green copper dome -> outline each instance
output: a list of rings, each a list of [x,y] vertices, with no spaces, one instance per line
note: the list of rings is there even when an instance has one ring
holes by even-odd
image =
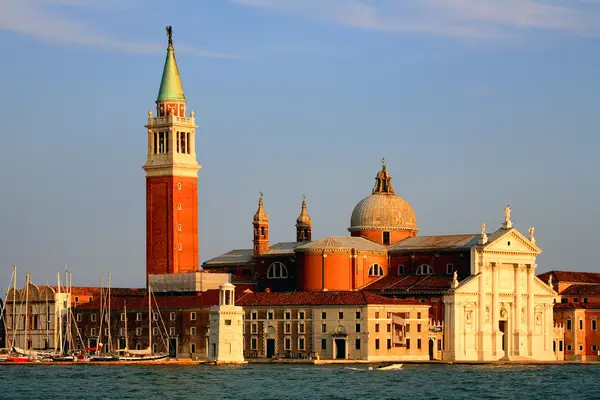
[[[172,40],[169,29],[167,29],[169,36],[169,44],[167,50],[167,54],[164,67],[159,91],[157,101],[168,100],[185,101],[185,97],[176,61]]]

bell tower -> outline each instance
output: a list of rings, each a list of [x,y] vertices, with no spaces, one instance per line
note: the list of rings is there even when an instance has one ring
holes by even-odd
[[[301,208],[301,212],[299,216],[296,221],[296,238],[297,242],[310,242],[312,233],[312,221],[311,217],[307,214],[306,200],[306,196],[303,196],[303,199]]]
[[[259,201],[258,208],[253,218],[253,254],[258,255],[268,251],[269,249],[269,219],[267,214],[264,208],[263,199],[263,194],[261,191]]]
[[[182,273],[198,270],[198,192],[197,181],[198,171],[201,167],[196,160],[195,143],[195,116],[193,110],[187,117],[186,112],[187,103],[183,90],[174,52],[171,27],[167,26],[168,44],[166,58],[156,104],[156,117],[149,111],[146,125],[148,137],[147,160],[143,167],[146,172],[146,270],[147,280],[149,274]]]

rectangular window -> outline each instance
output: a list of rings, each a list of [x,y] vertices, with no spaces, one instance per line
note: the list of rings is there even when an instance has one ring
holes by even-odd
[[[405,332],[408,333],[410,332],[410,323],[407,323],[405,326]]]
[[[272,311],[268,311],[267,315],[267,319],[271,320],[274,319],[274,312]]]
[[[304,323],[300,323],[298,326],[299,330],[299,333],[303,334],[304,332],[305,334],[305,325]]]
[[[356,314],[356,319],[360,319],[361,318],[361,314],[360,311],[357,311]]]
[[[597,344],[596,346],[595,344],[591,346],[592,351],[596,352],[597,350]]]
[[[421,332],[421,324],[419,324],[421,323],[417,324],[417,332]]]
[[[398,275],[401,275],[405,274],[405,266],[402,264],[401,263],[398,267]]]
[[[284,341],[284,350],[288,351],[291,350],[291,339],[290,337],[286,337]]]
[[[258,315],[256,314],[258,314],[257,311],[252,311],[251,314],[251,320],[256,320]]]
[[[569,344],[565,347],[567,347],[567,351],[572,351],[572,345]]]
[[[339,312],[338,315],[338,319],[342,320],[343,318],[343,312]]]
[[[361,346],[361,340],[357,338],[355,341],[355,346],[356,350],[360,350]]]
[[[258,331],[258,325],[256,323],[252,323],[250,326],[251,335],[252,334],[256,334]]]
[[[125,321],[125,313],[121,313],[120,315],[120,319],[121,321]]]
[[[410,338],[407,338],[406,341],[406,348],[409,349],[410,349]]]
[[[321,315],[322,315],[321,317],[324,321],[326,318],[326,312],[322,312]]]
[[[360,324],[356,324],[356,331],[357,333],[361,331],[360,330],[361,325]]]
[[[152,331],[154,336],[157,336],[158,334],[158,328],[156,327],[154,327]]]
[[[77,314],[77,317],[76,318],[77,322],[81,322],[82,320],[82,316],[81,314]]]
[[[175,312],[170,312],[170,319],[171,321],[175,321]]]
[[[583,320],[580,319],[579,322],[579,329],[582,330],[583,330]]]
[[[176,334],[176,332],[175,327],[171,327],[170,330],[170,336],[175,336]]]
[[[305,339],[302,337],[300,337],[298,341],[298,350],[305,350]]]
[[[390,319],[391,317],[391,312],[387,312],[386,314],[386,318]]]
[[[193,342],[190,346],[190,349],[191,353],[195,353],[196,351],[196,346]]]
[[[287,320],[291,319],[291,311],[286,311],[285,314],[285,319]]]
[[[105,336],[107,336],[108,338],[109,334],[109,329],[107,328],[105,328]]]
[[[95,328],[91,328],[90,335],[91,336],[96,336],[96,330]]]
[[[190,330],[190,334],[191,336],[195,336],[196,334],[196,329],[195,327],[191,327]]]
[[[421,319],[421,312],[418,312],[417,315],[417,319]]]
[[[391,349],[392,347],[392,340],[388,338],[387,341],[387,349]]]
[[[596,319],[592,319],[591,322],[591,327],[593,331],[596,331],[597,329],[597,321]]]
[[[419,339],[421,338],[417,339],[417,349],[421,349],[421,339]]]
[[[576,296],[574,299],[573,297],[573,302],[576,303],[578,302],[578,298]]]
[[[375,318],[379,318],[379,311],[376,311],[375,314]]]
[[[454,270],[454,268],[453,264],[449,263],[446,266],[446,270],[447,274],[453,274]]]
[[[74,299],[75,303],[78,303],[79,301],[79,297],[77,296],[76,295]]]
[[[92,302],[93,301],[93,297],[91,295],[89,298],[89,302]]]
[[[196,312],[191,312],[190,315],[190,320],[196,320]]]
[[[232,325],[232,321],[231,319],[227,319],[224,321],[226,326],[230,326]]]
[[[567,318],[566,323],[567,330],[572,330],[572,320]]]
[[[300,311],[299,314],[299,319],[303,319],[301,320],[305,319],[305,313],[304,311]]]
[[[326,332],[326,324],[322,324],[322,332]]]
[[[326,339],[321,339],[321,349],[324,350],[325,350],[327,346],[327,342]]]
[[[391,331],[391,324],[387,324],[387,332],[390,333]]]
[[[136,336],[141,336],[142,332],[142,328],[138,327],[137,329],[136,327]]]
[[[152,315],[153,322],[154,321],[158,321],[158,314],[157,312],[153,312]]]
[[[383,244],[385,245],[389,245],[390,243],[390,232],[388,231],[384,231],[383,234]]]
[[[440,340],[437,341],[438,347],[437,345],[438,351],[442,351],[442,341]]]
[[[91,321],[94,322],[96,321],[96,314],[91,314]]]
[[[379,323],[376,323],[375,326],[375,332],[379,332]]]
[[[125,336],[125,330],[122,326],[120,329],[119,327],[119,336]]]
[[[285,326],[285,332],[286,334],[290,334],[291,332],[291,325],[290,323],[286,323]]]
[[[380,346],[379,343],[379,339],[375,339],[375,349],[378,350]]]
[[[136,316],[136,321],[142,321],[142,315],[141,313],[137,313]]]
[[[559,341],[559,351],[561,351],[562,353],[563,349],[563,341],[561,341],[563,340]]]
[[[251,342],[250,347],[251,345],[251,350],[257,350],[257,338],[256,336],[252,336],[251,338]]]
[[[561,303],[568,303],[568,298],[561,298]]]

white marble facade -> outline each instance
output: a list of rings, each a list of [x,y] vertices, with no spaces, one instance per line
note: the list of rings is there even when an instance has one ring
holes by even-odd
[[[536,256],[541,253],[541,249],[535,245],[534,231],[531,227],[529,239],[512,227],[509,207],[503,227],[488,236],[483,225],[481,238],[478,244],[471,249],[471,275],[460,282],[454,281],[451,290],[444,296],[445,312],[445,343],[442,359],[452,361],[540,360],[556,360],[553,348],[553,304],[557,293],[547,284],[536,277]]]
[[[211,307],[210,312],[210,328],[208,358],[218,364],[223,363],[244,363],[243,346],[243,321],[244,313],[243,308],[235,305],[235,286],[230,283],[224,283],[219,288],[219,305]]]

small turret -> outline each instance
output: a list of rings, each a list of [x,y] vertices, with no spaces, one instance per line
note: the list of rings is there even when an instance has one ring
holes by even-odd
[[[311,241],[312,231],[312,221],[311,217],[307,214],[306,200],[306,196],[303,196],[303,199],[301,208],[301,212],[299,216],[296,221],[297,242]]]
[[[269,231],[268,233],[269,222],[268,215],[264,209],[263,200],[263,194],[261,191],[259,201],[258,208],[254,216],[253,221],[254,234],[253,237],[254,251],[254,255],[258,255],[268,251],[269,247]]]

